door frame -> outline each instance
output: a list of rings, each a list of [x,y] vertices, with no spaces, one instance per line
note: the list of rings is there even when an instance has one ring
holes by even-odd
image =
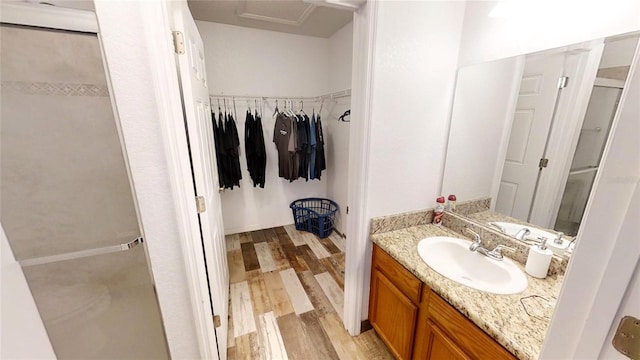
[[[178,79],[178,72],[172,40],[170,11],[168,1],[148,2],[142,19],[147,43],[148,57],[151,64],[149,69],[152,75],[157,101],[158,120],[163,130],[163,141],[167,151],[166,155],[169,161],[169,173],[171,185],[171,194],[174,200],[176,216],[179,224],[180,241],[182,249],[193,315],[201,358],[211,359],[218,358],[215,330],[211,325],[213,314],[201,303],[210,303],[206,269],[204,263],[205,259],[200,244],[200,231],[191,166]]]
[[[349,142],[349,157],[348,202],[350,210],[347,220],[345,267],[345,277],[343,323],[352,337],[360,334],[362,320],[367,318],[370,277],[371,255],[371,243],[369,239],[369,214],[365,211],[368,202],[367,195],[370,162],[369,157],[371,145],[370,140],[373,91],[374,82],[373,73],[375,46],[375,34],[378,6],[378,1],[368,1],[354,12],[353,21],[352,99],[351,106],[353,110]]]

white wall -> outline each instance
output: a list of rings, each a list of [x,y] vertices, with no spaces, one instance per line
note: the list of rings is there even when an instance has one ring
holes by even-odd
[[[447,138],[464,10],[464,3],[440,1],[419,2],[405,1],[377,2],[376,28],[373,34],[372,96],[368,151],[368,163],[365,207],[357,211],[364,211],[364,217],[367,221],[373,217],[432,207],[440,193]],[[361,319],[367,319],[371,252],[371,244],[367,236],[350,240],[362,242],[363,252],[356,254],[357,260],[347,260],[348,269],[357,268],[360,272],[362,286],[355,295],[350,290],[344,292],[360,300]],[[352,299],[345,299],[345,304],[351,304]]]
[[[553,48],[640,29],[640,3],[636,0],[594,0],[588,1],[574,0],[552,1],[523,0],[509,2],[514,5],[509,17],[494,18],[488,17],[499,1],[467,1],[463,33],[460,50],[459,62],[461,66]]]
[[[317,96],[329,92],[329,39],[288,34],[215,23],[196,21],[197,25],[204,42],[209,86],[211,94],[221,94],[263,96]],[[275,102],[264,103],[263,127],[267,157],[265,188],[254,188],[247,170],[243,139],[240,145],[241,150],[240,161],[243,176],[240,189],[228,190],[221,194],[225,232],[229,234],[289,224],[294,223],[289,205],[294,200],[307,197],[327,197],[327,171],[323,171],[321,180],[297,180],[291,183],[287,180],[278,177],[277,152],[272,140],[275,120],[273,116]],[[247,104],[245,100],[236,100],[238,130],[240,138],[244,138],[244,120]],[[304,104],[305,111],[310,115],[314,104]],[[315,104],[317,112],[320,104]]]
[[[349,168],[349,147],[350,123],[336,120],[346,111],[351,108],[351,97],[339,98],[336,103],[329,107],[327,112],[323,112],[323,124],[327,127],[326,142],[327,172],[327,197],[339,204],[340,210],[336,218],[335,229],[345,235],[347,230],[346,211],[348,190]],[[353,51],[353,22],[350,22],[332,36],[329,40],[329,92],[335,92],[351,88],[352,63]]]
[[[20,265],[15,259],[3,228],[0,227],[1,284],[0,295],[1,308],[0,313],[0,345],[0,358],[7,359],[56,359],[55,355],[44,326]]]
[[[367,218],[432,207],[440,191],[457,65],[458,53],[465,3],[440,1],[419,2],[405,1],[390,1],[379,3],[375,45],[373,100],[368,198]]]
[[[446,158],[446,165],[443,177],[443,195],[455,194],[458,200],[465,201],[489,196],[493,198],[494,207],[502,171],[515,108],[524,65],[524,56],[519,56],[463,67],[458,72]]]
[[[156,2],[114,2],[106,1],[96,1],[96,12],[99,23],[105,55],[113,88],[113,98],[116,103],[122,128],[122,133],[132,178],[147,250],[166,334],[171,357],[175,359],[200,358],[200,354],[180,237],[180,229],[175,209],[169,168],[170,160],[167,151],[156,105],[162,101],[156,97],[151,69],[152,61],[145,46],[147,41],[144,25],[144,17],[155,16],[148,12],[146,6],[158,6]]]

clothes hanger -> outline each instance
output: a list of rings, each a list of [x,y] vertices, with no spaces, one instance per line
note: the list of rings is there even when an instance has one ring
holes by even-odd
[[[347,110],[339,117],[339,121],[346,122],[350,122],[350,119],[346,120],[345,121],[345,117],[350,117],[350,110],[351,109]]]
[[[276,98],[275,103],[275,109],[273,115],[274,116],[279,112],[278,105],[278,101]]]
[[[236,120],[237,119],[237,115],[236,106],[235,97],[232,97],[233,105],[233,116]]]
[[[299,113],[301,113],[305,115],[308,115],[304,112],[303,108],[304,104],[303,105],[303,100],[300,100],[301,107],[299,111]]]
[[[223,101],[224,110],[225,120],[227,117],[227,105],[226,98],[224,98]]]
[[[289,100],[290,106],[290,113],[291,111],[292,116],[296,116],[296,120],[297,118],[296,114],[294,110],[295,110],[293,100],[291,99]]]

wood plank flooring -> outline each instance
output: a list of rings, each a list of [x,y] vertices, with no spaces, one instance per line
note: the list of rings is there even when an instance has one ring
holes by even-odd
[[[374,331],[370,330],[356,337],[351,337],[342,325],[344,294],[345,240],[335,233],[322,240],[313,234],[295,230],[294,224],[281,227],[225,236],[230,276],[230,317],[227,347],[229,359],[275,359],[394,359],[391,354]]]

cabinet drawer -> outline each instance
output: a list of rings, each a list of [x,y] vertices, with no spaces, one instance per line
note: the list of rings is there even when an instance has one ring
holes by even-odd
[[[373,267],[387,276],[400,291],[416,304],[420,304],[420,298],[422,286],[422,282],[383,250],[374,244],[373,251]]]
[[[516,359],[513,355],[505,349],[477,326],[454,308],[438,295],[432,292],[429,299],[428,312],[428,317],[431,319],[458,344],[458,346],[468,354],[473,354],[473,357],[479,359]]]

